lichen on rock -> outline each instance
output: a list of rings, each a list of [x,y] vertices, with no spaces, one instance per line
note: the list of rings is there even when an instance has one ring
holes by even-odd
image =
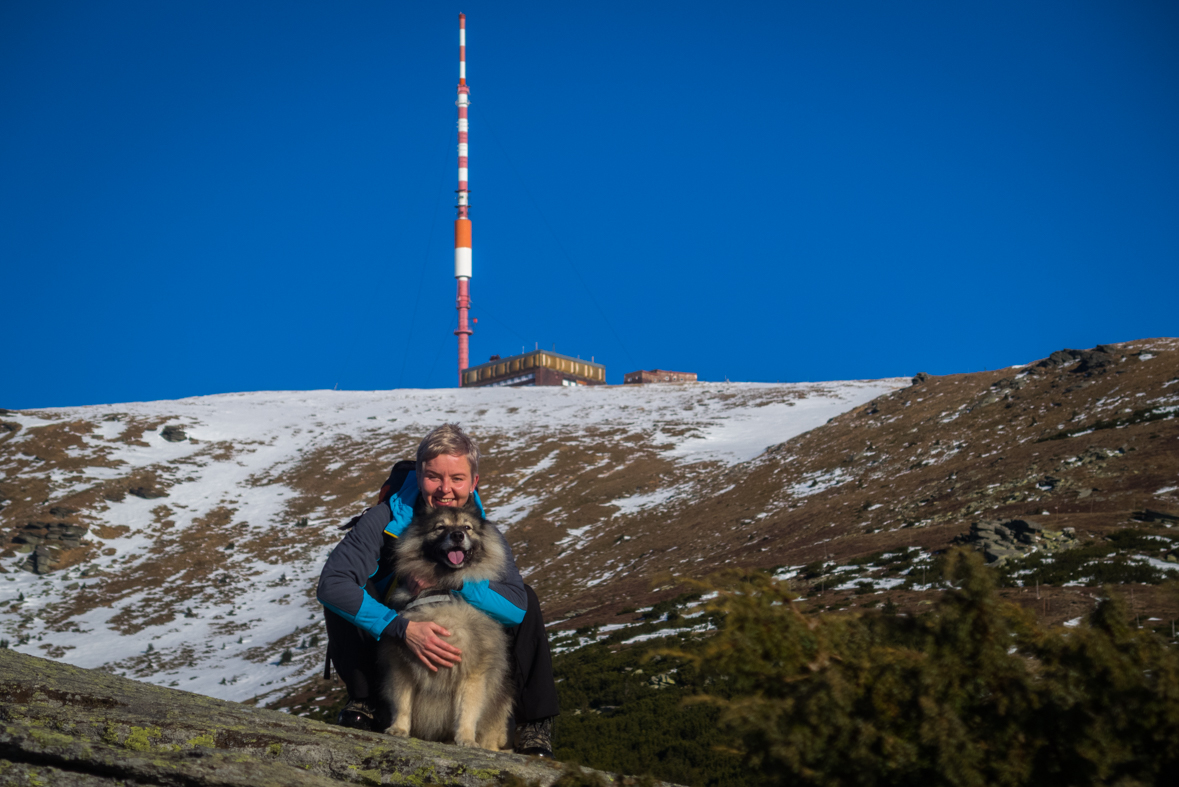
[[[319,787],[336,784],[437,784],[470,787],[516,783],[548,787],[567,773],[559,763],[502,752],[491,752],[353,730],[274,711],[142,683],[96,670],[87,670],[0,648],[0,692],[7,700],[0,708],[0,769],[4,783],[40,783],[81,787],[110,787],[127,782],[185,786],[215,784],[230,787]]]

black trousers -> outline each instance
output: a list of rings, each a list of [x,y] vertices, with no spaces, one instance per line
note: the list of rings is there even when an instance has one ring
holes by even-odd
[[[559,705],[552,670],[551,654],[538,599],[532,588],[526,585],[528,604],[523,622],[507,630],[516,693],[514,714],[517,724],[537,721],[559,714]],[[375,639],[335,613],[325,609],[325,617],[328,639],[328,658],[347,688],[350,699],[380,701],[382,677],[377,666],[377,644]]]

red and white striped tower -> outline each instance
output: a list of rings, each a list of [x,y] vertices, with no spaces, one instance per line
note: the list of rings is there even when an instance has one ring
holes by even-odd
[[[459,316],[458,329],[454,332],[458,337],[458,355],[459,385],[462,386],[462,374],[469,364],[469,337],[473,332],[468,323],[468,311],[470,307],[469,282],[472,272],[471,222],[468,216],[468,120],[469,90],[466,84],[465,47],[465,15],[460,13],[460,54],[458,96],[456,104],[458,109],[458,184],[457,217],[455,223],[455,275],[457,282],[457,299],[456,306]]]

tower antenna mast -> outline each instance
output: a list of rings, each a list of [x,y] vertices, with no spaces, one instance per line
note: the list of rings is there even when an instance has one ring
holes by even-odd
[[[459,81],[456,105],[458,109],[458,168],[457,217],[455,221],[455,275],[457,282],[457,292],[458,328],[454,332],[458,339],[458,367],[460,388],[463,381],[463,373],[469,366],[469,337],[474,333],[468,323],[470,300],[469,286],[472,270],[471,222],[469,218],[468,163],[468,121],[469,89],[466,83],[465,50],[466,46],[465,15],[459,14]]]

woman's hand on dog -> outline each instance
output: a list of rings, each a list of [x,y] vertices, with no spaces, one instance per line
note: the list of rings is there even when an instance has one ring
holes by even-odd
[[[408,648],[432,671],[437,673],[438,667],[451,667],[461,661],[461,650],[438,637],[450,637],[450,631],[438,624],[427,621],[412,621],[407,624],[405,639]]]

